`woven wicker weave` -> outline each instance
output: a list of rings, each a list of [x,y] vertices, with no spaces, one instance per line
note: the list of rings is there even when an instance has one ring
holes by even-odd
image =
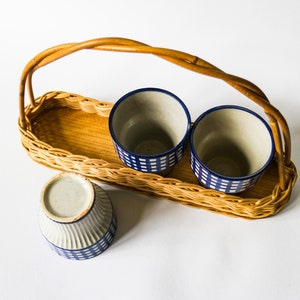
[[[153,47],[131,40],[120,38],[101,38],[77,43],[59,45],[43,51],[31,60],[25,67],[21,77],[19,105],[20,113],[19,122],[22,144],[33,160],[43,165],[59,170],[78,173],[108,183],[129,188],[187,205],[200,208],[230,216],[236,216],[249,219],[261,218],[271,216],[280,211],[287,203],[290,198],[292,190],[297,178],[297,171],[291,160],[291,142],[289,130],[286,120],[276,108],[272,106],[264,93],[256,86],[247,80],[226,73],[207,62],[195,56],[175,50]],[[32,75],[38,69],[58,59],[82,49],[88,49],[152,54],[192,71],[223,80],[263,108],[269,120],[275,142],[276,152],[276,157],[265,173],[261,181],[248,191],[235,195],[230,195],[201,187],[192,172],[189,163],[189,150],[180,162],[167,177],[146,173],[142,173],[126,167],[120,161],[114,151],[108,128],[108,115],[113,104],[99,101],[67,92],[52,91],[38,98],[34,97],[32,85]],[[25,94],[26,84],[30,103],[25,107]]]

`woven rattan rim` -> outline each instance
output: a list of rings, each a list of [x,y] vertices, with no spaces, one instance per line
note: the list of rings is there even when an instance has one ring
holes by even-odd
[[[138,190],[185,204],[202,208],[228,215],[239,216],[246,218],[260,218],[275,214],[285,206],[289,198],[297,177],[296,169],[291,160],[291,138],[287,122],[278,109],[271,104],[265,94],[255,85],[247,80],[227,73],[198,57],[176,50],[154,47],[132,40],[121,38],[100,38],[77,43],[62,44],[45,50],[33,58],[25,67],[21,76],[19,100],[19,126],[23,145],[34,160],[45,165],[61,170],[78,172],[84,175],[125,186],[134,187]],[[196,185],[186,184],[178,180],[140,172],[102,160],[97,160],[82,156],[74,155],[63,149],[55,149],[39,140],[31,130],[31,119],[51,106],[68,106],[74,109],[81,109],[88,112],[93,112],[107,117],[113,104],[102,102],[77,95],[64,92],[51,92],[41,97],[35,98],[32,85],[32,75],[40,68],[63,57],[84,49],[152,54],[192,71],[223,80],[263,108],[265,113],[268,117],[275,143],[279,180],[271,195],[262,199],[246,199],[203,188]],[[28,93],[30,104],[25,107],[25,93],[26,85]],[[120,178],[125,178],[124,182],[120,182]]]

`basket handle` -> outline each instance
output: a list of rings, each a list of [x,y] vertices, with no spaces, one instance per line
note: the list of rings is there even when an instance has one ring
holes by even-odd
[[[45,50],[33,58],[25,67],[21,76],[19,94],[19,108],[20,112],[19,123],[21,128],[26,129],[25,106],[25,88],[27,83],[28,94],[32,108],[37,105],[34,95],[32,85],[32,77],[34,72],[40,68],[63,57],[83,49],[101,50],[123,52],[128,52],[150,54],[158,56],[177,65],[198,73],[220,79],[224,81],[253,101],[263,108],[266,115],[268,116],[274,139],[278,162],[280,188],[284,191],[286,184],[286,177],[285,166],[290,166],[291,160],[291,142],[289,129],[286,121],[278,109],[271,105],[266,95],[255,85],[246,79],[226,73],[208,62],[196,56],[183,52],[165,48],[153,47],[137,41],[123,38],[100,38],[77,43],[71,43],[58,45]]]

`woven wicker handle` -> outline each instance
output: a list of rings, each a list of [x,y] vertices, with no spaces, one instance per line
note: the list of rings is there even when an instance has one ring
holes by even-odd
[[[247,80],[224,72],[201,58],[182,52],[170,49],[154,47],[132,40],[121,38],[100,38],[77,43],[72,43],[59,45],[48,49],[42,52],[32,59],[25,67],[20,80],[20,89],[19,100],[20,116],[19,123],[21,128],[26,128],[25,109],[24,99],[25,97],[25,87],[27,83],[29,97],[32,107],[36,106],[32,85],[32,75],[38,69],[52,62],[77,51],[85,49],[141,53],[153,54],[173,63],[192,71],[223,80],[263,108],[268,117],[274,138],[277,155],[279,172],[279,181],[281,189],[285,189],[286,182],[285,167],[290,165],[291,153],[291,144],[289,128],[283,116],[275,107],[271,105],[265,94],[255,85]]]

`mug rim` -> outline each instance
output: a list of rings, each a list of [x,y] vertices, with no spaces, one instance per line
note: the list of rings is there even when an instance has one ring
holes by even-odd
[[[167,90],[161,88],[151,87],[144,87],[146,88],[141,88],[133,90],[127,93],[120,98],[114,105],[111,110],[109,117],[109,130],[113,140],[117,145],[131,155],[143,158],[153,159],[158,158],[162,156],[166,156],[171,153],[182,145],[187,139],[190,133],[191,125],[191,117],[188,109],[183,101],[177,96],[171,92]],[[141,154],[131,151],[124,147],[122,143],[120,143],[116,136],[114,132],[112,123],[113,121],[113,116],[120,103],[121,103],[127,98],[135,94],[143,92],[149,92],[147,91],[154,92],[160,92],[168,95],[178,102],[183,109],[185,113],[187,120],[187,125],[185,133],[182,139],[174,146],[170,149],[166,151],[157,154],[153,154],[147,155]]]
[[[245,107],[237,105],[220,105],[209,109],[201,114],[196,120],[193,125],[191,130],[190,141],[190,148],[193,155],[194,155],[201,166],[210,172],[210,173],[218,178],[221,178],[225,180],[238,181],[249,179],[256,177],[266,169],[273,159],[275,152],[275,147],[274,140],[271,129],[268,123],[257,113]],[[199,157],[196,151],[194,144],[194,135],[195,129],[202,119],[209,114],[215,111],[219,110],[223,110],[226,109],[232,109],[241,110],[249,113],[260,120],[264,125],[268,132],[271,140],[271,149],[270,154],[268,158],[261,168],[254,172],[248,175],[244,176],[226,176],[218,173],[212,170],[206,166]]]

